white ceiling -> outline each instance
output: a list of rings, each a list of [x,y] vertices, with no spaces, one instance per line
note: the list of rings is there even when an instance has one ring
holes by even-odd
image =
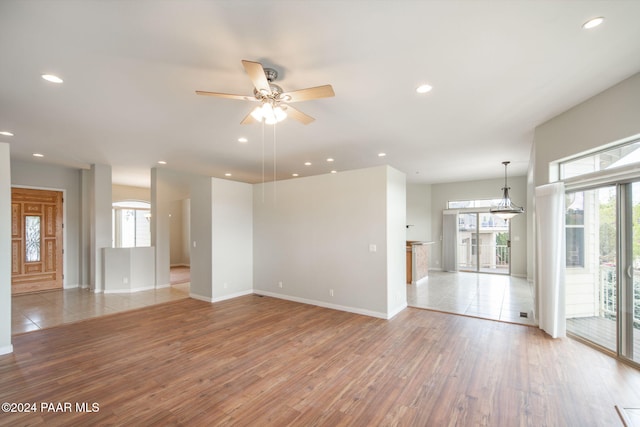
[[[0,136],[0,142],[10,142],[12,158],[35,161],[32,152],[45,154],[39,161],[84,168],[93,163],[112,164],[114,183],[149,186],[150,168],[165,159],[168,168],[224,178],[225,173],[242,182],[262,181],[262,125],[239,125],[253,105],[248,102],[196,96],[195,89],[251,95],[252,85],[241,64],[242,59],[258,61],[279,71],[278,84],[288,91],[332,83],[336,97],[295,104],[302,111],[317,119],[307,127],[289,119],[276,127],[277,179],[373,166],[386,163],[406,173],[409,181],[431,183],[502,177],[502,160],[512,160],[509,175],[525,175],[535,127],[578,103],[640,71],[640,1],[190,1],[67,1],[1,0],[0,7],[0,129],[14,132],[15,137]],[[273,179],[273,127],[265,127],[265,180]],[[594,16],[606,16],[604,25],[586,32],[580,26]],[[58,75],[66,81],[61,85],[50,84],[39,77],[46,72]],[[421,96],[414,89],[425,81],[435,89]],[[236,142],[243,135],[249,143]]]

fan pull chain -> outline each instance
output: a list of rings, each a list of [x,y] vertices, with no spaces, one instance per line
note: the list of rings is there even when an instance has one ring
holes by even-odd
[[[265,194],[265,124],[263,119],[262,124],[262,201],[264,204]]]
[[[277,172],[277,167],[276,146],[277,142],[276,135],[276,125],[274,122],[273,127],[273,163],[274,185],[274,205],[276,201],[276,200]]]

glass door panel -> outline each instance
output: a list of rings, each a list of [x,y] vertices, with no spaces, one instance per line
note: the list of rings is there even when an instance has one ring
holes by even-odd
[[[460,213],[458,216],[458,269],[462,271],[478,271],[478,266],[477,225],[477,219],[478,215],[475,213]]]
[[[626,343],[623,349],[623,355],[630,358],[636,362],[640,362],[640,182],[635,182],[628,185],[626,191],[627,198],[630,198],[630,202],[626,204],[629,219],[626,223],[629,229],[625,236],[630,236],[630,240],[626,240],[625,246],[629,253],[627,265],[625,267],[626,292],[622,293],[624,297],[628,292],[629,297],[624,299],[622,303],[622,318],[624,318],[622,342]]]
[[[617,198],[615,185],[597,189],[567,194],[565,202],[566,240],[566,272],[565,276],[567,331],[586,339],[613,351],[617,351],[617,231]]]
[[[500,218],[490,213],[479,213],[478,239],[479,243],[479,271],[488,273],[509,274],[510,243],[509,230],[509,221]]]

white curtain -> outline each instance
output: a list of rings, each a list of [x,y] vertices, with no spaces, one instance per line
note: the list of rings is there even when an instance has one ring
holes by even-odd
[[[563,182],[559,182],[541,186],[535,188],[536,263],[536,286],[538,305],[539,327],[554,338],[566,336],[565,293],[565,210],[564,204],[565,191]]]
[[[458,211],[443,210],[443,230],[442,253],[442,271],[449,271],[453,272],[458,271],[457,251],[458,241]]]

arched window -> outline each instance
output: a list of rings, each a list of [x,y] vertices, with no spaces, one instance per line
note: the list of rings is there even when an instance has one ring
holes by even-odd
[[[121,248],[130,247],[146,247],[150,246],[151,239],[150,232],[150,221],[151,215],[149,203],[140,201],[122,201],[113,203],[112,216],[112,246]]]

